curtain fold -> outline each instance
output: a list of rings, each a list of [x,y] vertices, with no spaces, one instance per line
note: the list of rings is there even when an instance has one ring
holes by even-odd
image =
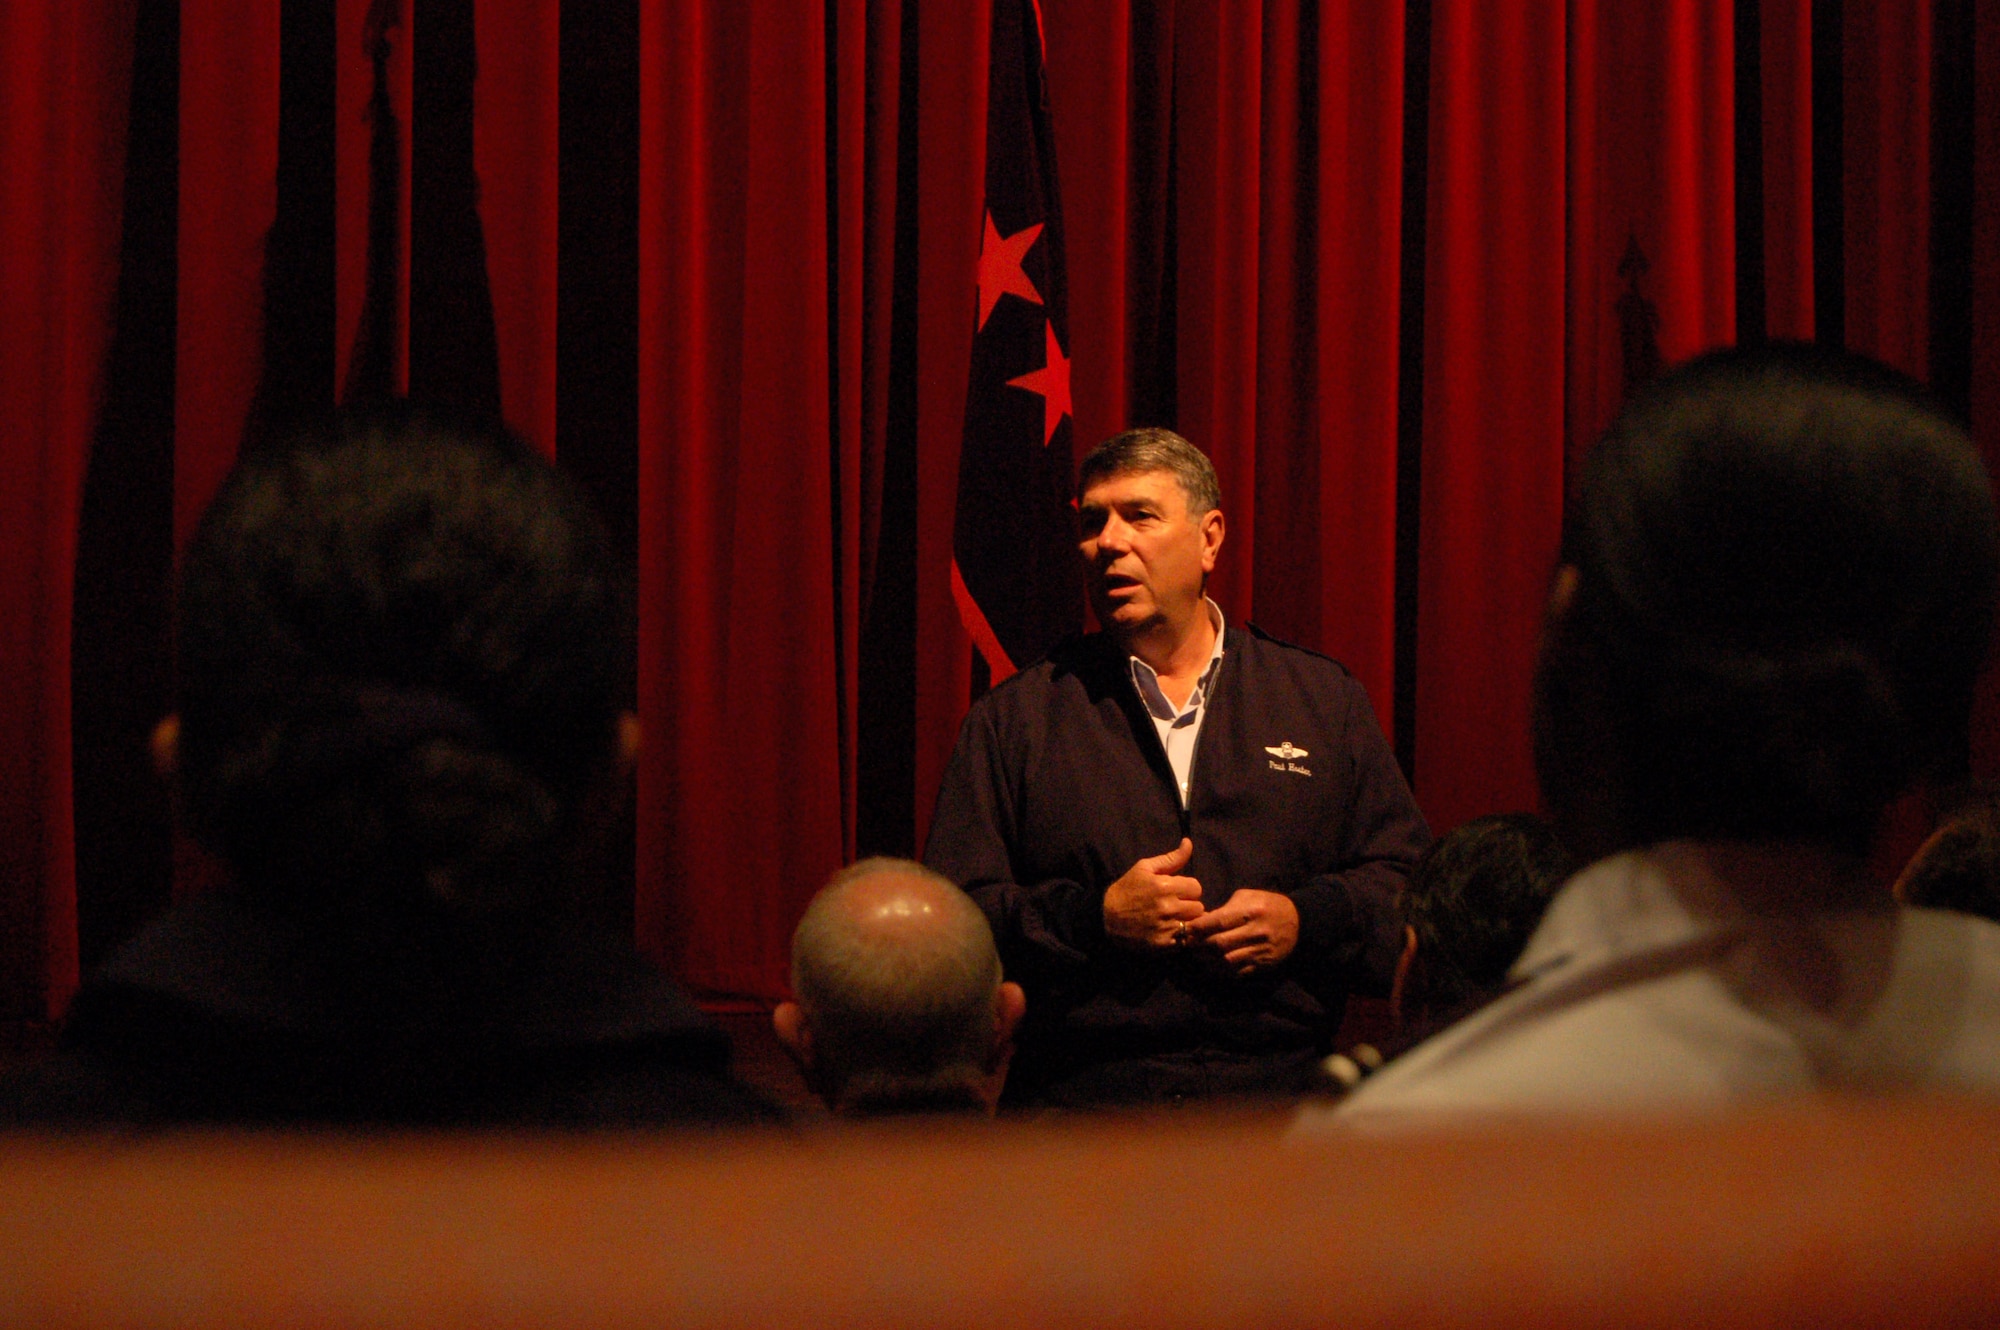
[[[1572,470],[1636,385],[1700,350],[1735,340],[1735,71],[1732,9],[1703,0],[1571,0],[1569,9],[1567,362],[1569,453]]]
[[[1809,341],[1814,334],[1812,0],[1760,0],[1761,163],[1764,207],[1762,260],[1767,322],[1762,329],[1742,329],[1742,335]]]
[[[698,989],[764,992],[788,962],[789,920],[841,860],[844,841],[836,641],[835,472],[831,450],[826,26],[785,22],[794,7],[779,0],[742,4],[666,4],[641,16],[639,709],[654,738],[640,769],[640,937]]]
[[[1132,285],[1129,229],[1157,219],[1163,199],[1129,184],[1137,86],[1131,63],[1142,55],[1133,42],[1130,0],[1084,5],[1050,2],[1044,9],[1048,54],[1047,73],[1068,242],[1075,254],[1091,256],[1088,262],[1069,265],[1068,283],[1073,363],[1087,369],[1072,376],[1076,455],[1138,420],[1133,415],[1129,364],[1134,357],[1128,290]]]
[[[915,48],[913,128],[913,339],[908,345],[913,469],[913,677],[912,848],[920,847],[935,795],[969,700],[973,648],[961,625],[948,575],[952,551],[957,458],[977,310],[976,265],[982,231],[986,87],[991,16],[989,0],[974,0],[962,5],[915,5]],[[1073,380],[1090,371],[1076,365]]]
[[[1533,806],[1536,796],[1526,730],[1531,674],[1542,603],[1553,562],[1563,497],[1565,407],[1564,286],[1552,278],[1565,270],[1566,27],[1564,11],[1537,0],[1440,0],[1433,10],[1417,651],[1415,793],[1430,822],[1440,831],[1486,811]]]
[[[1210,579],[1210,592],[1236,623],[1256,616],[1254,585],[1260,390],[1260,305],[1265,296],[1262,227],[1265,177],[1264,156],[1264,17],[1262,6],[1252,0],[1222,0],[1176,6],[1172,97],[1173,155],[1171,166],[1174,214],[1175,428],[1208,453],[1218,472],[1229,522],[1226,551]]]
[[[560,6],[557,0],[484,0],[475,7],[477,63],[473,125],[478,209],[483,226],[497,344],[497,369],[503,418],[547,453],[555,451],[557,412],[557,274]]]
[[[1255,590],[1258,621],[1274,633],[1333,655],[1349,667],[1368,690],[1384,732],[1393,733],[1397,473],[1403,202],[1405,23],[1401,8],[1351,0],[1285,15],[1295,32],[1267,32],[1267,67],[1298,51],[1297,79],[1273,80],[1296,90],[1296,199],[1266,205],[1267,230],[1292,260],[1267,276],[1258,433],[1266,441],[1258,470]],[[1266,140],[1292,133],[1267,100]]]
[[[184,5],[181,33],[179,192],[174,498],[176,549],[184,549],[202,512],[233,460],[256,396],[263,358],[266,256],[283,266],[287,236],[272,236],[278,206],[281,34],[279,6]]]
[[[1920,378],[1928,377],[1932,79],[1934,6],[1894,0],[1842,0],[1845,99],[1843,168],[1846,344]]]
[[[10,5],[0,9],[0,263],[0,677],[7,681],[0,707],[0,1018],[37,1023],[56,1017],[77,983],[78,946],[71,790],[71,599],[79,503],[112,329],[136,5],[130,0],[82,0],[64,6]]]
[[[411,0],[334,0],[333,47],[334,257],[335,316],[333,333],[334,381],[345,394],[353,382],[355,356],[371,334],[385,362],[391,391],[409,390],[409,314],[411,234],[411,162],[414,74]],[[386,180],[394,189],[394,209],[387,221],[387,239],[394,247],[385,276],[389,286],[375,298],[386,303],[377,329],[363,325],[371,310],[369,281],[372,209],[379,191],[371,157],[382,134],[395,134],[395,167]],[[376,50],[381,54],[381,80],[386,98],[386,120],[375,117]],[[280,9],[292,9],[299,0],[281,0]]]

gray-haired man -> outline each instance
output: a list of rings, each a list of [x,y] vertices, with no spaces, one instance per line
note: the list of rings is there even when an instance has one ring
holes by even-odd
[[[1429,835],[1359,683],[1337,662],[1225,620],[1205,588],[1225,539],[1219,484],[1210,461],[1187,440],[1165,429],[1136,429],[1107,440],[1081,462],[1078,547],[1100,632],[1071,639],[989,691],[970,711],[939,789],[925,860],[963,886],[985,911],[1009,970],[1031,999],[1008,1100],[1063,1108],[1291,1093],[1303,1087],[1335,1034],[1350,988],[1385,992],[1403,934],[1395,893]]]

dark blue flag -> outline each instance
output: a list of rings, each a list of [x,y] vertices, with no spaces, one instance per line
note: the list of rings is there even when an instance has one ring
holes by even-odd
[[[990,55],[983,234],[977,276],[979,294],[956,501],[952,587],[964,623],[994,683],[1035,660],[1081,625],[1081,597],[1074,508],[1069,348],[1060,207],[1044,74],[1040,13],[1035,0],[993,0]]]

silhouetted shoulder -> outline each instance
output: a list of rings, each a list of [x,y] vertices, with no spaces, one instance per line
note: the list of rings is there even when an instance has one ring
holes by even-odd
[[[191,1124],[585,1128],[750,1125],[783,1121],[779,1106],[729,1076],[730,1040],[716,1023],[618,936],[573,923],[555,928],[518,968],[469,965],[464,949],[432,948],[435,972],[409,958],[394,933],[397,922],[421,929],[423,919],[371,920],[353,936],[329,937],[323,930],[255,898],[218,890],[182,903],[127,945],[83,985],[71,1007],[58,1054],[0,1079],[0,1127],[162,1126]],[[356,954],[390,960],[389,970],[353,977]]]

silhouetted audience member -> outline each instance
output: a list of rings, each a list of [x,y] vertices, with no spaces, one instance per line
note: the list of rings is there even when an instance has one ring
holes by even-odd
[[[1322,1065],[1327,1092],[1343,1094],[1395,1056],[1497,996],[1506,984],[1508,971],[1540,921],[1550,899],[1577,865],[1545,819],[1526,812],[1486,815],[1464,823],[1431,844],[1417,862],[1398,897],[1405,923],[1405,943],[1397,963],[1390,995],[1391,1035],[1379,1044],[1364,1043],[1327,1058]]]
[[[1466,822],[1431,845],[1413,870],[1401,898],[1406,921],[1406,945],[1390,1000],[1396,1017],[1405,1029],[1434,1027],[1497,996],[1553,896],[1577,865],[1547,821],[1531,813],[1492,814]]]
[[[860,1118],[923,1113],[993,1114],[1004,1084],[1016,1026],[1026,1006],[1021,987],[1005,980],[989,925],[980,909],[950,881],[910,860],[875,858],[860,861],[835,876],[813,899],[794,934],[792,981],[797,1000],[774,1010],[774,1028],[813,1088],[837,1115]]]
[[[206,514],[183,564],[178,627],[178,712],[155,737],[187,828],[232,869],[232,884],[181,903],[114,956],[75,996],[57,1056],[0,1086],[0,1121],[34,1123],[594,1126],[758,1121],[776,1110],[727,1076],[728,1038],[621,939],[585,923],[592,855],[623,796],[638,726],[619,706],[628,671],[629,616],[601,527],[577,492],[524,442],[496,430],[460,427],[398,405],[327,421],[245,455]]]
[[[2000,921],[2000,798],[1989,796],[1945,819],[1910,860],[1896,883],[1896,895],[1908,905],[1952,910]]]
[[[1903,377],[1846,353],[1787,346],[1712,352],[1658,381],[1631,404],[1590,457],[1554,579],[1536,688],[1535,751],[1543,792],[1566,841],[1595,862],[1563,887],[1514,970],[1521,982],[1498,1000],[1395,1061],[1335,1108],[1308,1112],[1308,1122],[1389,1123],[1455,1113],[1700,1108],[1813,1089],[1875,1091],[1924,1085],[2000,1090],[2000,926],[1949,912],[1900,909],[1863,862],[1882,809],[1915,781],[1963,766],[1972,687],[1992,626],[1999,542],[1987,481],[1968,440]]]

